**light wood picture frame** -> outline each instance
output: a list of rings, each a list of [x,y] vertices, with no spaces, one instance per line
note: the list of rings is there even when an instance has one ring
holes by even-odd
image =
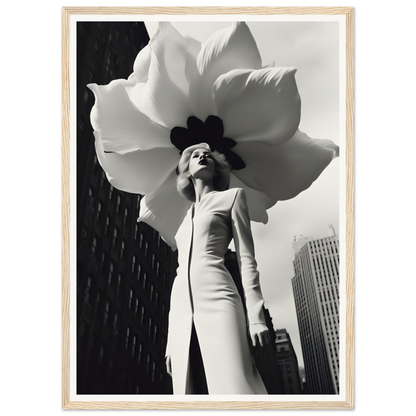
[[[225,409],[354,409],[354,173],[354,9],[349,7],[127,7],[62,7],[62,14],[62,288],[62,409]],[[342,370],[340,377],[343,391],[333,396],[308,395],[294,400],[278,395],[247,400],[246,398],[225,400],[221,398],[195,399],[151,396],[129,395],[116,397],[96,394],[83,398],[76,394],[76,340],[74,336],[77,291],[74,286],[76,269],[75,251],[77,242],[74,207],[77,196],[74,170],[76,154],[76,96],[76,35],[73,31],[79,18],[85,21],[116,20],[127,18],[131,19],[137,16],[165,20],[181,17],[199,19],[203,17],[238,19],[278,19],[282,17],[295,18],[306,22],[310,19],[333,18],[341,24],[339,71],[340,109],[339,133],[343,137],[340,168],[341,182],[339,209],[344,215],[339,227],[342,234],[343,259],[342,263],[343,283],[341,308],[345,312],[342,329]]]

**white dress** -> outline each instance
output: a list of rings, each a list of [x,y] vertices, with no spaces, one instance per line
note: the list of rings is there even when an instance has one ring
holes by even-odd
[[[179,254],[179,265],[172,289],[168,341],[166,356],[171,356],[174,395],[192,393],[192,388],[189,381],[189,352],[192,327],[194,325],[199,343],[209,394],[268,394],[254,363],[250,350],[247,328],[250,324],[265,323],[262,307],[264,303],[260,288],[246,199],[244,190],[235,188],[225,191],[213,191],[203,196],[201,200],[190,208],[175,237]],[[224,265],[224,256],[233,237],[239,263],[247,311],[247,318],[240,296],[232,277]]]

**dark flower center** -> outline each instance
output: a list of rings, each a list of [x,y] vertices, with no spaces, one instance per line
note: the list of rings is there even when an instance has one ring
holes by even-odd
[[[204,122],[194,116],[189,117],[187,120],[187,124],[188,128],[180,127],[174,127],[171,131],[170,137],[173,145],[180,150],[180,154],[188,147],[204,142],[210,146],[211,151],[218,151],[224,155],[233,170],[239,170],[245,168],[246,164],[244,162],[237,154],[230,150],[231,148],[235,147],[237,143],[232,139],[223,136],[224,132],[223,123],[219,117],[211,115]]]

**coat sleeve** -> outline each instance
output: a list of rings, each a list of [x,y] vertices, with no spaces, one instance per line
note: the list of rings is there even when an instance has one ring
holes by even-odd
[[[255,258],[254,245],[251,231],[249,213],[245,193],[243,189],[239,189],[236,194],[231,211],[231,221],[235,247],[240,270],[246,305],[249,325],[260,323],[265,324],[263,309],[264,302],[260,286],[259,275]]]

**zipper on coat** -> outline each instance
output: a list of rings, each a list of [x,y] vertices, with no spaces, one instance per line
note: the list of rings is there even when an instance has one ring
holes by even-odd
[[[189,249],[188,260],[188,285],[190,300],[192,312],[192,322],[193,320],[194,308],[192,292],[191,285],[191,281],[190,272],[192,257],[193,248],[194,230],[194,221],[195,207],[195,203],[192,207],[191,216],[191,240]]]

